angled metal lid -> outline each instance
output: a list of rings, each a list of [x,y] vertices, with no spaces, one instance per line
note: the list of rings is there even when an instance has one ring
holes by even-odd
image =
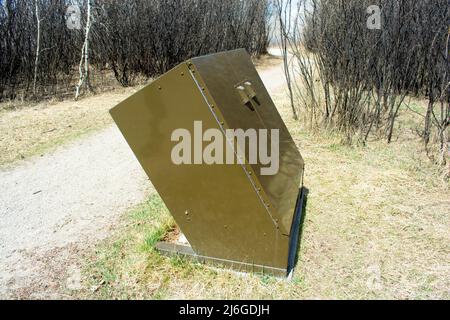
[[[250,57],[244,49],[215,54],[191,59],[188,64],[200,87],[208,93],[217,107],[217,111],[225,121],[227,128],[234,129],[267,129],[270,134],[271,129],[279,129],[279,172],[274,175],[261,175],[261,169],[266,166],[260,163],[251,164],[252,178],[257,188],[261,188],[261,194],[269,209],[283,233],[289,235],[296,204],[298,192],[302,182],[304,162],[295,144],[252,62]]]

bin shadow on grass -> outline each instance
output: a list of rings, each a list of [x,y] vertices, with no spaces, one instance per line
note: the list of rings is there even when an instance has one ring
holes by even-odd
[[[306,215],[307,200],[309,191],[306,187],[302,187],[299,191],[299,198],[297,203],[296,210],[294,217],[294,221],[292,225],[291,232],[291,237],[289,249],[288,270],[287,274],[290,279],[296,267],[298,262],[300,249],[303,236],[304,223]]]

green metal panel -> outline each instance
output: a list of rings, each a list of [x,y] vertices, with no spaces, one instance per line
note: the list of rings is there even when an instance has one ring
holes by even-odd
[[[181,64],[111,110],[111,114],[122,133],[196,254],[221,260],[240,262],[250,265],[266,266],[272,268],[287,269],[290,235],[299,188],[302,184],[303,160],[245,50],[227,52],[196,58]],[[175,165],[171,158],[172,149],[176,143],[171,141],[171,133],[178,128],[188,129],[194,137],[193,121],[202,121],[203,131],[211,128],[220,129],[280,129],[280,171],[274,176],[263,176],[259,174],[260,165],[240,164],[226,165]]]
[[[297,196],[303,173],[303,160],[262,81],[245,50],[237,50],[229,52],[216,54],[192,59],[192,63],[199,74],[198,76],[207,88],[214,101],[218,106],[229,128],[240,128],[245,130],[250,128],[263,129],[280,129],[280,171],[274,176],[266,176],[260,175],[261,164],[252,165],[253,172],[257,175],[257,184],[261,185],[264,196],[269,203],[271,213],[279,222],[279,226],[284,235],[289,235],[296,203]],[[243,106],[233,89],[235,85],[244,82],[250,82],[258,100],[259,105],[255,105],[254,111]]]

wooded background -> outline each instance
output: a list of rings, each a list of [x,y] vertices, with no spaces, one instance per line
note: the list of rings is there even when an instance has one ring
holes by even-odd
[[[107,71],[112,72],[119,83],[124,86],[132,85],[137,77],[152,77],[163,73],[185,59],[195,56],[238,48],[246,48],[253,56],[266,53],[269,40],[268,20],[270,16],[268,0],[234,0],[220,1],[198,0],[82,0],[78,1],[60,0],[2,0],[0,4],[0,101],[6,99],[38,99],[69,91],[78,95],[89,90],[101,89],[102,79]],[[69,29],[66,24],[67,7],[74,4],[79,6],[81,13],[81,29]]]
[[[417,132],[423,139],[427,150],[431,139],[437,140],[439,148],[437,162],[445,164],[449,148],[448,128],[450,124],[449,87],[450,75],[449,43],[450,31],[450,0],[275,0],[275,9],[280,31],[281,43],[284,54],[285,67],[294,118],[301,116],[311,128],[320,127],[344,133],[348,142],[367,142],[369,137],[383,137],[391,143],[399,114],[409,108],[423,118],[423,128]],[[407,103],[411,97],[428,100],[426,111],[412,109]],[[380,28],[371,29],[367,26],[376,9],[380,9]]]
[[[190,57],[243,47],[251,54],[256,56],[267,53],[271,32],[279,33],[279,43],[283,52],[285,72],[293,116],[304,120],[312,128],[321,128],[342,133],[349,143],[357,142],[366,144],[370,137],[381,138],[392,141],[399,115],[406,108],[423,118],[423,126],[417,132],[423,140],[428,154],[438,163],[445,164],[449,149],[450,99],[449,75],[450,0],[152,0],[0,0],[0,101],[10,99],[33,100],[65,96],[78,98],[82,93],[106,90],[112,81],[126,87],[161,74]],[[80,7],[80,28],[76,30],[66,27],[67,9],[71,4]],[[380,29],[369,29],[367,23],[374,5],[380,9]],[[408,103],[411,97],[426,100],[428,104],[425,111],[412,108]],[[428,150],[430,145],[438,145],[438,152]],[[272,28],[275,20],[278,27]]]

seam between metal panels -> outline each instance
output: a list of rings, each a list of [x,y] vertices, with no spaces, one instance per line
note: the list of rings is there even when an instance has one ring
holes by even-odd
[[[234,144],[228,138],[225,131],[224,126],[221,122],[216,113],[209,102],[199,83],[191,69],[188,67],[191,76],[199,90],[208,107],[210,111],[213,115],[221,130],[224,135],[226,140],[231,146],[234,151]],[[261,195],[258,191],[258,188],[252,178],[252,175],[248,171],[245,165],[242,160],[237,153],[236,156],[248,179],[251,183],[253,188],[268,214],[277,229],[279,229],[278,223],[277,223]]]

